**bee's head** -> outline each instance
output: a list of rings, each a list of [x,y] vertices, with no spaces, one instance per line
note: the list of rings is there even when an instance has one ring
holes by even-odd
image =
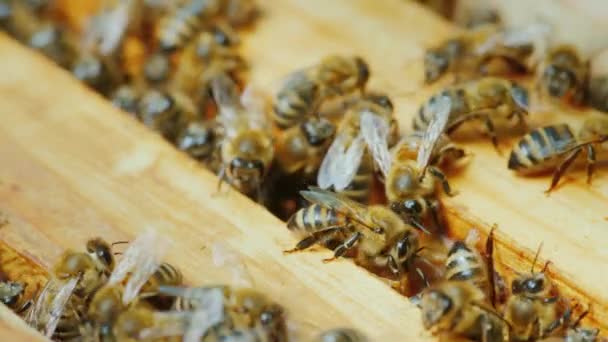
[[[543,72],[543,77],[544,85],[548,94],[553,97],[560,98],[565,96],[578,85],[578,81],[576,76],[572,70],[553,65],[549,65]]]

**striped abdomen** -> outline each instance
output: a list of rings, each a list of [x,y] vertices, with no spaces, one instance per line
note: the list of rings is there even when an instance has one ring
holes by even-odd
[[[450,98],[451,104],[450,121],[454,119],[458,115],[467,112],[468,105],[465,96],[465,90],[459,87],[454,87],[443,91],[442,91],[430,97],[428,101],[421,105],[413,120],[413,129],[417,131],[424,131],[428,126],[434,117],[436,108],[435,108],[439,98],[443,96]]]
[[[178,286],[182,284],[183,277],[181,272],[175,267],[169,263],[163,262],[154,273],[143,286],[140,292],[143,293],[153,293],[157,291],[159,286]]]
[[[317,231],[332,227],[337,227],[344,226],[348,223],[348,219],[344,214],[332,209],[327,208],[318,204],[312,204],[299,210],[294,214],[292,216],[287,223],[287,228],[290,230],[302,233],[313,233]]]
[[[357,172],[353,179],[346,189],[339,191],[339,193],[346,196],[351,199],[364,204],[368,203],[368,201],[374,177],[374,169],[372,156],[367,148],[362,157],[361,163]]]
[[[192,0],[186,6],[179,8],[174,12],[161,20],[158,37],[159,45],[162,50],[169,51],[184,47],[194,36],[201,28],[204,20],[217,14],[219,10],[219,0]]]
[[[304,74],[295,76],[287,82],[283,88],[277,94],[274,102],[273,111],[273,120],[277,127],[284,129],[294,126],[303,121],[307,116],[312,115],[316,111],[321,99],[319,86]]]
[[[570,148],[576,145],[576,139],[570,128],[567,124],[561,124],[543,127],[533,130],[520,139],[513,149],[509,158],[508,165],[509,169],[524,173],[529,173],[541,171],[554,167],[558,161],[558,157]]]
[[[490,289],[490,281],[485,261],[479,253],[470,249],[462,241],[456,241],[448,253],[448,256],[446,260],[446,272],[445,276],[447,280],[456,281],[465,281],[474,285],[488,294]]]

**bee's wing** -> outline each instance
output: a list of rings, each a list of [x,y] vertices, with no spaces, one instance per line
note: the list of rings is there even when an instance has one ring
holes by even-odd
[[[130,303],[137,295],[142,287],[158,268],[164,256],[167,247],[165,243],[154,231],[150,230],[142,234],[135,239],[124,252],[121,260],[116,266],[110,277],[108,284],[111,285],[119,283],[129,276],[123,295],[123,303]]]
[[[103,9],[101,13],[92,18],[85,33],[84,40],[85,46],[93,49],[104,55],[111,55],[118,47],[122,41],[128,27],[130,19],[133,13],[136,0],[120,0],[113,6]]]
[[[246,122],[246,118],[241,115],[243,111],[241,110],[240,97],[237,87],[233,80],[227,75],[222,73],[211,79],[210,84],[213,97],[218,109],[218,120],[223,126],[229,136],[239,129],[239,125]]]
[[[264,130],[269,129],[269,122],[268,118],[269,108],[269,97],[267,93],[258,87],[251,84],[248,84],[245,88],[240,98],[240,102],[247,114],[250,127],[252,128]]]
[[[50,312],[48,306],[51,301],[47,299],[56,293],[58,288],[61,286],[62,282],[55,278],[50,278],[38,294],[32,307],[28,311],[25,320],[30,326],[37,328],[39,327],[39,323],[43,317],[44,313]]]
[[[445,96],[441,96],[433,106],[435,108],[429,108],[434,113],[433,118],[426,130],[419,148],[417,158],[417,167],[424,172],[431,158],[435,146],[441,136],[444,132],[450,115],[451,106],[451,102],[449,98]]]
[[[361,132],[365,141],[373,156],[376,163],[385,177],[387,177],[391,164],[391,157],[388,147],[389,123],[383,118],[369,111],[363,111],[360,124],[361,128]]]
[[[502,39],[503,44],[507,46],[517,46],[531,44],[535,44],[542,40],[545,40],[551,32],[550,26],[545,23],[537,22],[531,24],[519,27],[512,28],[505,30]]]
[[[228,268],[232,275],[232,285],[235,287],[251,288],[253,284],[252,278],[242,258],[233,250],[225,244],[221,242],[215,242],[212,246],[212,259],[215,266],[219,268]]]
[[[334,181],[337,165],[340,165],[343,156],[346,150],[346,141],[347,137],[343,134],[338,134],[328,149],[320,166],[317,178],[317,182],[320,188],[327,189],[331,187],[334,183]]]
[[[366,207],[365,206],[346,197],[340,194],[318,188],[319,187],[310,187],[309,190],[299,191],[303,198],[312,203],[318,204],[328,208],[334,209],[347,215],[358,219],[364,222],[365,218]]]
[[[332,174],[334,187],[336,191],[341,191],[347,188],[354,178],[359,167],[366,147],[365,141],[362,135],[360,133],[351,143],[346,151],[343,155],[339,164],[334,164],[333,176]]]
[[[69,280],[57,289],[57,291],[52,300],[49,312],[48,311],[49,316],[45,328],[45,335],[48,339],[52,337],[58,324],[64,310],[79,280],[79,277],[74,277]]]

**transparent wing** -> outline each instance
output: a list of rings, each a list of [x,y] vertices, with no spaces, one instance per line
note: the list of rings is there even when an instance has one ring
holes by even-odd
[[[124,252],[123,257],[114,270],[107,284],[112,285],[122,282],[129,275],[129,280],[125,286],[125,290],[123,294],[123,301],[125,304],[131,302],[137,295],[142,287],[158,268],[166,252],[167,246],[158,234],[151,230],[142,234],[135,239]]]
[[[103,55],[111,55],[119,46],[127,30],[132,13],[136,0],[120,0],[117,4],[109,8],[104,9],[101,13],[92,18],[89,26],[85,35],[85,45],[96,50]]]
[[[335,191],[341,191],[347,188],[354,178],[359,167],[366,147],[365,141],[362,135],[360,134],[353,140],[352,140],[347,150],[341,155],[340,162],[333,165],[332,176]]]
[[[53,335],[63,312],[79,280],[79,277],[74,277],[65,283],[57,289],[50,306],[48,314],[48,319],[46,323],[44,331],[47,338],[51,338]]]
[[[318,186],[323,189],[329,189],[334,183],[334,176],[337,166],[339,165],[346,150],[346,143],[347,137],[343,134],[338,134],[328,149],[320,166],[317,178]]]
[[[232,275],[232,285],[235,287],[251,288],[253,284],[252,278],[242,258],[233,250],[225,244],[221,242],[216,242],[211,246],[212,255],[212,259],[215,266],[219,268],[228,269]]]
[[[480,241],[480,235],[478,230],[474,228],[470,228],[464,241],[465,245],[472,247],[477,245],[476,244]]]
[[[535,44],[542,40],[546,40],[551,31],[551,29],[549,25],[545,23],[539,23],[535,23],[524,26],[512,28],[505,30],[503,35],[502,42],[507,46],[517,46],[529,44]]]
[[[364,111],[361,116],[361,120],[360,124],[361,128],[361,132],[366,143],[371,152],[376,163],[385,177],[387,177],[391,164],[391,159],[388,147],[389,123],[383,118],[369,111]]]
[[[245,88],[240,98],[240,102],[242,106],[246,111],[250,127],[256,129],[268,129],[269,127],[268,115],[269,109],[269,96],[259,88],[249,83]]]
[[[301,196],[310,202],[321,205],[325,207],[333,209],[343,213],[351,217],[357,218],[361,221],[365,221],[366,217],[365,213],[367,207],[342,195],[326,190],[321,189],[317,187],[310,187],[309,190],[300,191]]]
[[[189,326],[184,335],[183,340],[185,342],[199,342],[208,329],[224,320],[224,293],[219,289],[215,289],[210,291],[206,297],[202,299],[200,308],[194,311]]]
[[[426,108],[433,112],[433,118],[426,130],[419,148],[417,158],[417,165],[423,174],[428,165],[436,144],[441,136],[444,132],[450,115],[451,105],[450,99],[446,96],[442,96],[433,104],[433,108]]]
[[[227,135],[231,136],[239,130],[240,126],[247,122],[247,117],[240,115],[243,113],[240,101],[241,101],[239,93],[235,83],[228,75],[221,74],[210,80],[212,94],[215,102],[218,108],[218,120],[226,130]]]

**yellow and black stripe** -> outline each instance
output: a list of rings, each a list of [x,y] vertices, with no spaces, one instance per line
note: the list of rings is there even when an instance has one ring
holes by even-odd
[[[155,272],[146,283],[145,283],[140,292],[148,294],[153,293],[158,291],[159,286],[178,286],[182,284],[183,278],[181,271],[174,266],[166,262],[162,262],[159,266]]]
[[[309,115],[313,115],[317,108],[320,102],[320,89],[318,85],[306,75],[304,74],[295,76],[287,82],[283,89],[280,90],[276,96],[273,107],[273,113],[272,118],[276,126],[281,129],[286,129],[294,126],[306,119]]]
[[[417,131],[422,131],[426,130],[428,126],[433,119],[435,114],[436,103],[440,97],[448,97],[451,101],[450,121],[454,120],[459,115],[467,112],[469,107],[466,98],[466,94],[463,87],[451,87],[433,95],[423,104],[419,108],[413,120],[413,129]]]
[[[344,214],[337,211],[318,204],[312,204],[299,210],[291,216],[287,223],[287,228],[292,231],[296,231],[302,233],[313,233],[317,231],[332,227],[344,226],[348,223],[348,219]]]
[[[448,253],[448,256],[446,260],[446,272],[445,276],[447,280],[454,281],[465,281],[470,283],[487,293],[490,289],[489,277],[485,263],[480,254],[475,251],[473,251],[460,241],[456,241]]]
[[[341,194],[353,200],[364,204],[368,203],[370,193],[373,181],[374,173],[373,157],[367,148],[362,157],[361,163],[353,179],[346,189],[339,192]]]
[[[160,28],[158,32],[158,42],[161,50],[169,52],[182,48],[200,31],[204,19],[211,17],[217,14],[219,10],[219,1],[213,0],[206,0],[202,1],[191,1],[184,6],[177,9],[172,13],[160,20]]]
[[[539,128],[531,131],[519,140],[515,145],[510,155],[508,163],[508,168],[512,170],[525,173],[544,170],[553,167],[556,161],[557,157],[576,145],[576,139],[570,127],[566,124],[559,124]]]

